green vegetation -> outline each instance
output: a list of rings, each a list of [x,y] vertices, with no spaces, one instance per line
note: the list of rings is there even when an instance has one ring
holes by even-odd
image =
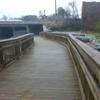
[[[100,19],[96,24],[95,31],[100,33]]]
[[[95,35],[97,42],[100,42],[100,20],[96,23],[95,32],[92,32],[93,35]]]
[[[90,36],[92,38],[96,38],[96,41],[100,43],[100,32],[87,32],[89,33],[88,36]]]
[[[95,30],[96,31],[88,32],[87,31],[88,35],[89,36],[92,38],[93,36],[97,39],[95,40],[100,43],[100,20],[96,23]]]
[[[97,42],[100,42],[100,33],[98,32],[99,33],[95,32],[92,34],[94,34],[97,40]]]

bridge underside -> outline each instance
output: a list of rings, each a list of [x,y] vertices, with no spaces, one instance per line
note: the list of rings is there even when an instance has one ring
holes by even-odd
[[[13,64],[5,69],[0,73],[0,100],[81,100],[81,96],[79,86],[78,81],[74,67],[68,51],[65,47],[61,45],[56,42],[44,39],[39,37],[35,37],[35,44],[32,48],[28,49],[22,57]]]
[[[27,34],[28,33],[34,33],[34,35],[38,35],[40,34],[38,33],[43,31],[43,25],[41,24],[31,24],[27,25],[29,24],[25,25],[24,24],[22,25],[16,25],[18,24],[14,25],[13,24],[9,25],[0,25],[0,39],[4,39],[18,36]]]

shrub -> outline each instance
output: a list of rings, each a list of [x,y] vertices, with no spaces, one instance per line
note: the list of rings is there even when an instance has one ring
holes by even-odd
[[[95,32],[100,32],[100,19],[96,24],[95,30],[97,31]]]

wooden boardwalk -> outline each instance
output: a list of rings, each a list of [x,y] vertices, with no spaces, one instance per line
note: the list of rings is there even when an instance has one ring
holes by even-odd
[[[26,53],[18,60],[13,64],[10,66],[6,68],[1,72],[0,73],[0,100],[81,100],[81,96],[79,86],[78,81],[73,64],[69,55],[68,51],[65,47],[61,45],[56,42],[44,39],[40,37],[35,37],[35,44],[33,47],[26,51]]]

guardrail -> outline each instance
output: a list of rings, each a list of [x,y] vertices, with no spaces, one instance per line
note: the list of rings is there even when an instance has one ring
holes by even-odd
[[[4,66],[10,63],[14,60],[18,58],[19,58],[19,57],[25,49],[27,49],[33,42],[33,34],[31,33],[24,35],[13,38],[8,39],[0,40],[0,70],[4,67],[6,67]]]
[[[72,34],[66,34],[50,33],[40,33],[40,35],[41,35],[48,38],[59,41],[62,43],[66,46],[67,46],[72,57],[73,61],[75,65],[75,67],[79,81],[79,83],[81,91],[82,96],[82,100],[100,100],[100,52],[97,51],[87,45],[74,37]]]

